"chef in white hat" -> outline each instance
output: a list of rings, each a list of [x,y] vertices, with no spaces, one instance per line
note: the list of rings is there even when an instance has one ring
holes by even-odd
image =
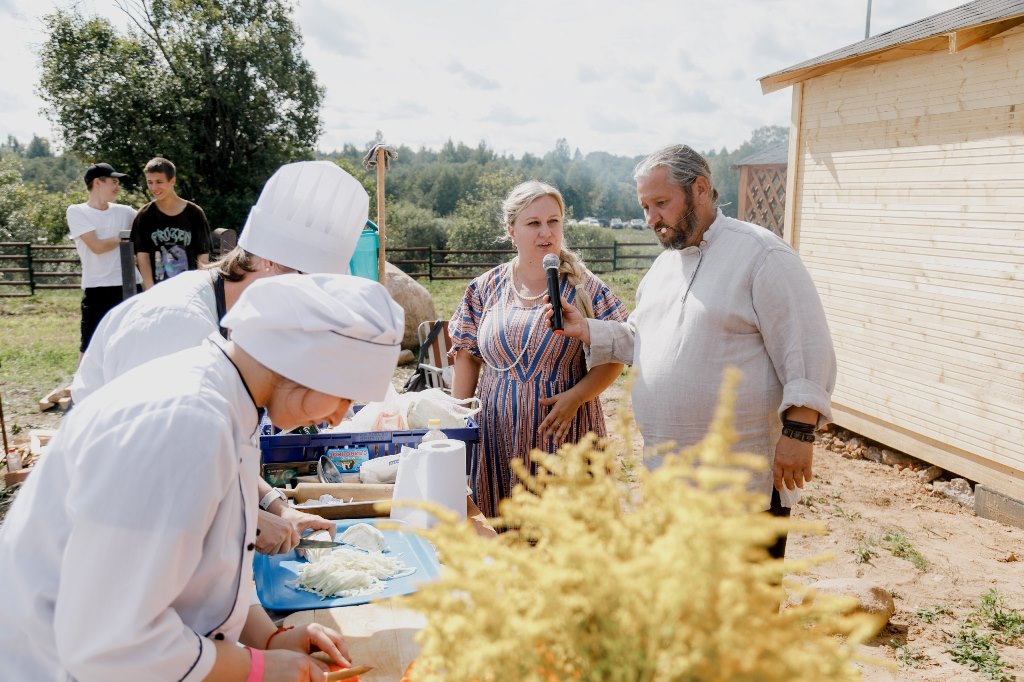
[[[148,360],[198,345],[214,330],[226,334],[219,321],[249,285],[263,278],[292,272],[345,274],[367,218],[369,196],[358,181],[335,164],[324,161],[304,161],[281,166],[267,182],[246,223],[236,249],[206,269],[184,273],[126,301],[104,316],[70,386],[76,405],[110,381]],[[333,522],[289,508],[272,487],[263,482],[260,493],[262,511],[257,550],[268,555],[291,550],[305,529],[335,531]]]
[[[383,400],[399,354],[404,313],[381,285],[365,279],[336,275],[287,275],[258,281],[246,289],[222,323],[234,332],[229,342],[215,332],[199,346],[148,362],[115,379],[71,411],[13,504],[0,531],[0,584],[5,586],[4,618],[0,620],[0,653],[5,679],[44,681],[198,680],[323,680],[324,665],[307,655],[318,648],[344,666],[346,648],[338,632],[316,624],[279,633],[259,604],[253,605],[252,556],[255,546],[260,454],[253,442],[261,406],[283,428],[322,422],[338,423],[353,400]]]

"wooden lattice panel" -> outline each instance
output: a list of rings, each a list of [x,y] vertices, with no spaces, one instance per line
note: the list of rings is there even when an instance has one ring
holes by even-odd
[[[782,236],[784,227],[786,179],[786,166],[752,166],[744,168],[740,190],[740,219],[763,226]]]

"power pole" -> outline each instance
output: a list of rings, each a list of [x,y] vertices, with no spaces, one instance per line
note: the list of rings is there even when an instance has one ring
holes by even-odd
[[[865,29],[865,39],[869,38],[870,36],[871,10],[872,6],[872,0],[867,0],[866,22]]]

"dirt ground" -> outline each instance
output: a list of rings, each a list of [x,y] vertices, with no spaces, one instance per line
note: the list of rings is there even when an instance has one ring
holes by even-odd
[[[818,580],[847,578],[869,580],[892,594],[896,610],[887,627],[864,650],[871,655],[892,662],[893,669],[865,666],[862,679],[872,682],[897,680],[937,682],[992,679],[955,662],[947,650],[960,632],[960,623],[978,607],[983,594],[997,588],[1006,608],[1024,612],[1024,530],[977,517],[973,512],[929,489],[911,468],[902,469],[868,460],[852,460],[815,445],[815,478],[792,517],[824,523],[828,532],[825,536],[790,535],[786,558],[800,559],[828,555],[830,560],[793,579],[808,584]],[[1004,666],[1002,679],[1024,678],[1024,636],[1013,642],[994,644]],[[895,557],[884,537],[899,534],[923,557],[923,571],[906,558]],[[608,417],[630,405],[620,380],[602,396]]]
[[[789,559],[828,555],[830,560],[793,579],[805,583],[834,578],[860,578],[881,586],[893,596],[896,609],[888,627],[865,648],[868,653],[891,662],[894,668],[863,667],[864,679],[873,682],[893,680],[944,682],[949,680],[1024,679],[1024,636],[1010,642],[996,640],[995,649],[1002,663],[1002,677],[986,677],[954,661],[948,651],[966,618],[978,607],[983,594],[997,588],[1007,610],[1024,611],[1024,530],[985,520],[926,486],[911,469],[901,469],[874,461],[846,459],[838,453],[815,446],[815,478],[793,518],[823,522],[829,531],[823,536],[791,535],[787,552]],[[16,420],[25,427],[23,438],[30,428],[57,428],[62,414],[55,412],[7,415],[8,424]],[[609,418],[630,405],[620,379],[602,397]],[[908,559],[895,556],[885,535],[901,534],[907,545],[920,554],[919,569]],[[394,378],[400,387],[412,368],[400,367]]]

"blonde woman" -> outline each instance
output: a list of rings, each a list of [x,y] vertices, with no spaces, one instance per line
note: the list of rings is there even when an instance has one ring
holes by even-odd
[[[621,300],[565,246],[563,230],[565,203],[556,187],[532,180],[516,186],[501,205],[506,236],[516,247],[517,257],[473,279],[450,322],[455,358],[454,397],[467,398],[478,394],[483,406],[480,419],[481,435],[474,489],[477,504],[486,516],[497,516],[499,502],[509,495],[517,480],[509,464],[515,458],[529,465],[531,449],[554,452],[565,442],[577,442],[587,431],[605,435],[604,416],[597,396],[613,382],[624,366],[616,363],[587,369],[582,342],[554,332],[543,316],[547,281],[541,260],[550,253],[560,256],[560,294],[589,318],[622,321],[629,315]]]

